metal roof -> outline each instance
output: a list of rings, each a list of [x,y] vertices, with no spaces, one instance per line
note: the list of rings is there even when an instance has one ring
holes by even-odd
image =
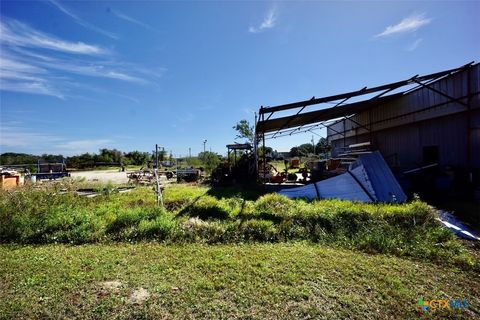
[[[226,145],[227,149],[238,150],[247,150],[252,149],[252,145],[248,143],[243,143],[245,144],[232,144]]]
[[[397,89],[410,85],[418,85],[415,89],[425,86],[447,76],[470,67],[475,62],[472,62],[460,67],[422,76],[417,75],[412,78],[379,86],[370,88],[365,87],[360,90],[345,93],[336,95],[317,98],[281,105],[270,107],[261,107],[259,111],[259,120],[256,125],[256,134],[262,134],[276,132],[270,137],[274,137],[279,133],[289,129],[290,133],[296,132],[304,126],[349,116],[368,109],[373,108],[397,98],[408,92],[412,91],[412,89],[400,93],[385,95]],[[335,106],[314,111],[304,112],[305,108],[309,106],[329,102],[337,102]],[[366,100],[345,104],[350,98],[379,92],[378,94]],[[275,118],[271,118],[276,112],[289,110],[297,112],[292,115]],[[293,130],[290,128],[300,128]]]
[[[372,100],[362,101],[340,106],[323,109],[315,111],[307,112],[285,117],[271,119],[266,121],[259,121],[257,125],[257,132],[262,132],[266,133],[275,131],[279,129],[285,129],[297,127],[302,125],[306,125],[338,118],[351,115],[377,106],[403,95],[400,93]]]

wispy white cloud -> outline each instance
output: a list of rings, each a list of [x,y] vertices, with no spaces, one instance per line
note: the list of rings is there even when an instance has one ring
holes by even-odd
[[[118,18],[137,25],[152,31],[157,31],[149,25],[138,20],[119,11],[111,9],[108,10],[112,13],[112,14]]]
[[[41,80],[39,81],[27,81],[29,82],[21,81],[1,81],[1,90],[6,91],[34,94],[52,96],[57,98],[64,99],[65,97],[63,93],[57,89],[53,87],[46,81]]]
[[[47,70],[30,64],[19,61],[2,51],[2,54],[0,58],[0,90],[36,94],[52,96],[63,99],[64,95],[57,89],[45,77]]]
[[[9,72],[27,76],[28,75],[41,73],[45,73],[47,70],[35,66],[18,61],[13,57],[2,51],[0,62],[0,70],[2,71],[2,75]]]
[[[250,26],[248,30],[251,33],[258,33],[263,31],[267,29],[271,29],[271,28],[275,27],[278,15],[276,7],[271,7],[267,12],[263,20],[259,26]]]
[[[55,0],[50,0],[50,3],[59,9],[60,11],[69,16],[77,23],[82,26],[93,31],[114,39],[118,39],[119,38],[116,34],[106,30],[100,28],[86,21],[78,16],[59,2]]]
[[[141,84],[151,83],[149,79],[159,79],[167,69],[159,68],[152,68],[148,69],[137,65],[118,61],[116,55],[101,47],[89,44],[67,41],[34,29],[27,24],[3,16],[0,22],[0,29],[1,33],[0,42],[1,50],[0,55],[0,90],[52,96],[63,99],[76,96],[70,94],[69,90],[77,88],[72,85],[71,76],[76,75],[110,79]]]
[[[18,21],[4,17],[2,17],[2,21],[0,21],[0,26],[1,42],[15,46],[47,49],[67,53],[91,55],[99,55],[108,53],[108,50],[101,47],[80,42],[72,42],[59,39],[58,38],[39,31],[35,30],[27,25]]]
[[[55,60],[54,58],[46,56],[47,55],[40,54],[27,50],[21,48],[16,46],[10,46],[9,48],[12,52],[13,53],[18,54],[18,56],[25,56],[30,58],[34,58],[41,61],[50,61],[50,62]]]
[[[65,143],[56,144],[54,148],[66,151],[65,153],[69,153],[69,151],[75,151],[75,153],[92,152],[104,147],[113,142],[112,140],[108,139],[92,139],[90,140],[76,140],[64,142]]]
[[[18,148],[39,154],[46,153],[69,155],[78,154],[86,152],[93,152],[97,151],[101,148],[108,147],[116,142],[110,138],[92,139],[87,139],[77,140],[62,136],[54,135],[31,129],[25,124],[17,121],[2,121],[0,124],[0,152],[6,152]]]
[[[423,40],[422,38],[419,38],[417,39],[406,48],[407,51],[412,51],[416,50]]]
[[[130,82],[145,83],[146,81],[139,77],[128,74],[127,72],[113,69],[98,62],[93,63],[89,63],[84,61],[74,62],[76,61],[68,61],[57,59],[51,62],[39,62],[39,65],[47,67],[51,69],[59,70],[80,75],[104,78],[108,78],[113,79]]]
[[[108,103],[112,103],[112,98],[117,99],[128,100],[137,104],[141,103],[139,99],[135,97],[119,93],[115,91],[109,90],[96,86],[89,85],[84,83],[79,83],[73,82],[68,84],[73,88],[71,89],[86,91],[94,93],[98,93],[105,97],[103,101],[107,101]],[[99,98],[94,99],[89,97],[81,96],[80,98],[84,100],[99,102]]]
[[[425,17],[425,14],[414,14],[403,19],[398,23],[394,25],[387,26],[384,31],[376,35],[375,37],[385,37],[394,35],[399,34],[411,32],[415,31],[424,26],[430,23],[432,19]]]
[[[4,122],[0,123],[0,147],[4,148],[17,147],[24,147],[33,146],[36,144],[49,144],[57,142],[61,140],[60,138],[46,134],[35,132],[23,127],[21,123],[14,121]]]
[[[59,98],[63,99],[67,97],[68,88],[75,88],[75,85],[69,80],[69,76],[74,74],[84,76],[100,78],[106,78],[120,81],[144,84],[148,82],[139,75],[133,75],[126,71],[114,66],[109,66],[107,61],[105,66],[99,62],[91,62],[79,60],[66,60],[55,58],[51,61],[35,60],[27,56],[12,56],[6,51],[2,53],[0,61],[0,90],[53,96]],[[61,71],[65,74],[60,76],[54,71]]]

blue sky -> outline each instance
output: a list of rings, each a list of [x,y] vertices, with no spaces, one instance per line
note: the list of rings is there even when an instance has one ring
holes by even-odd
[[[478,22],[479,2],[164,2],[86,1],[78,2],[54,1],[1,1],[0,130],[0,152],[59,153],[66,155],[95,151],[104,147],[131,150],[151,151],[156,142],[177,155],[187,155],[189,146],[194,154],[203,149],[202,140],[207,139],[207,149],[224,154],[226,144],[233,142],[235,135],[232,126],[239,120],[245,118],[253,122],[253,113],[261,105],[270,106],[349,91],[455,67],[479,59],[480,47]],[[267,141],[269,145],[282,152],[311,139],[311,133]]]

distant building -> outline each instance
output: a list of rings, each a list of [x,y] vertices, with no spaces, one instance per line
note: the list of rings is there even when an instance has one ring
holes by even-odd
[[[290,152],[288,151],[282,152],[284,151],[276,151],[272,152],[272,158],[276,160],[285,160],[290,158]]]

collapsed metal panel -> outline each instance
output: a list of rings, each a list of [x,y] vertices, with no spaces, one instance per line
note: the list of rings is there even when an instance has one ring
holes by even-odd
[[[359,156],[358,160],[350,165],[348,172],[331,178],[297,188],[283,189],[278,192],[290,198],[301,198],[309,200],[322,199],[329,199],[333,198],[343,200],[366,202],[377,202],[400,203],[406,202],[407,198],[384,159],[378,151],[372,153]]]

